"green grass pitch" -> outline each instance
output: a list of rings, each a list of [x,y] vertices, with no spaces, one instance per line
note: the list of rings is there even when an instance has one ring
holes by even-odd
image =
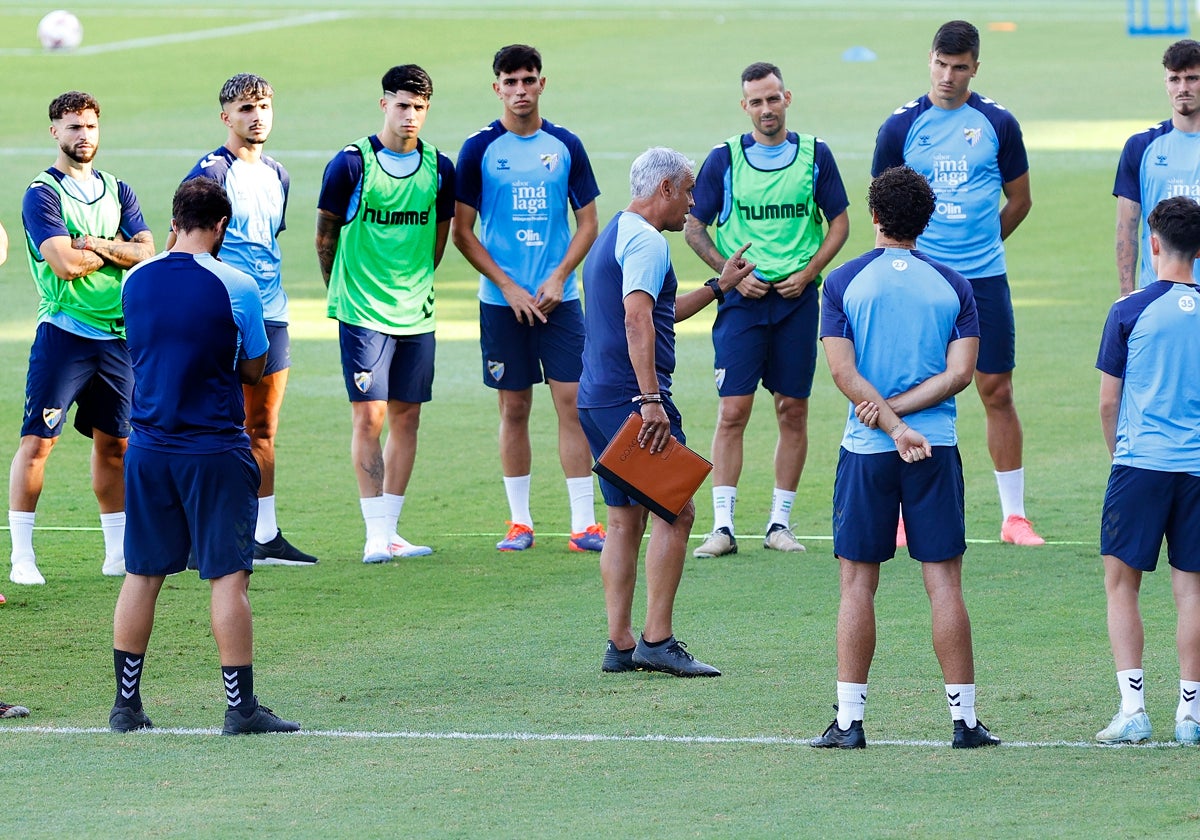
[[[276,128],[267,149],[292,171],[284,279],[294,304],[292,371],[279,445],[279,516],[288,536],[322,558],[316,569],[269,568],[253,575],[258,685],[263,701],[316,735],[226,740],[198,730],[219,726],[222,708],[204,585],[184,575],[164,587],[142,689],[155,724],[189,731],[117,738],[103,730],[112,695],[111,618],[118,582],[100,577],[101,547],[83,439],[68,431],[51,460],[36,539],[46,587],[0,586],[0,699],[30,706],[32,718],[0,724],[0,836],[631,837],[1195,836],[1200,815],[1196,758],[1183,748],[1086,748],[1116,702],[1097,543],[1107,459],[1097,417],[1096,344],[1114,296],[1112,179],[1121,143],[1133,131],[1169,116],[1159,60],[1169,38],[1127,38],[1122,3],[1078,0],[789,2],[565,2],[520,7],[486,0],[211,3],[77,1],[86,34],[76,55],[41,55],[33,35],[42,7],[0,3],[0,216],[15,244],[0,274],[0,427],[15,450],[35,300],[21,245],[20,197],[30,178],[53,159],[45,105],[66,88],[89,89],[103,104],[100,165],[133,185],[161,246],[173,188],[194,161],[223,140],[215,92],[233,72],[258,71],[276,85]],[[767,554],[748,536],[736,558],[688,563],[676,608],[676,630],[698,655],[725,671],[720,680],[686,681],[655,675],[600,675],[606,624],[596,558],[566,552],[568,516],[547,394],[539,393],[534,417],[536,549],[514,556],[494,552],[507,513],[497,464],[495,399],[479,382],[474,273],[451,248],[438,275],[439,368],[400,532],[437,548],[433,556],[368,568],[361,565],[362,526],[349,459],[349,418],[311,236],[322,166],[342,145],[379,128],[378,79],[390,64],[416,61],[432,73],[436,94],[423,137],[454,155],[466,135],[498,116],[489,63],[496,47],[521,40],[541,47],[549,80],[542,113],[581,135],[598,171],[602,221],[626,204],[629,162],[648,145],[673,145],[695,158],[748,124],[738,105],[738,73],[755,59],[778,62],[794,95],[789,127],[820,134],[835,152],[852,200],[849,258],[872,244],[864,198],[875,132],[889,111],[927,90],[927,44],[939,23],[967,14],[984,32],[977,89],[1011,108],[1022,124],[1030,154],[1034,211],[1007,244],[1018,326],[1017,403],[1025,426],[1028,511],[1051,544],[1034,551],[998,545],[999,507],[974,392],[959,397],[969,523],[965,586],[974,626],[981,717],[1011,746],[963,755],[948,749],[950,730],[918,571],[904,553],[884,569],[865,754],[830,755],[805,746],[832,717],[837,572],[828,537],[833,469],[846,405],[820,366],[812,398],[810,455],[792,518],[810,551],[800,558]],[[1147,696],[1157,742],[1170,738],[1177,681],[1168,577],[1146,578]],[[707,452],[716,416],[707,313],[680,329],[677,393],[691,444]],[[742,534],[761,533],[769,504],[774,427],[765,393],[749,430],[738,520]],[[676,235],[674,260],[685,289],[710,274]],[[697,536],[711,524],[707,486],[698,494]],[[851,46],[872,48],[876,62],[842,62]]]

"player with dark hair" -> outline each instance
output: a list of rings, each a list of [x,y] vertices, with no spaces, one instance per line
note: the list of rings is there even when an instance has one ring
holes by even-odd
[[[1200,524],[1196,516],[1200,495],[1200,386],[1193,367],[1200,352],[1200,289],[1196,284],[1192,266],[1200,254],[1200,206],[1190,197],[1176,196],[1158,203],[1147,218],[1154,282],[1112,304],[1103,332],[1096,366],[1101,372],[1099,409],[1103,434],[1113,460],[1102,512],[1100,552],[1104,562],[1108,633],[1116,667],[1121,705],[1108,726],[1095,736],[1102,743],[1139,742],[1151,738],[1151,725],[1145,706],[1143,659],[1145,634],[1138,601],[1142,575],[1155,570],[1165,536],[1177,617],[1176,643],[1180,674],[1174,738],[1184,744],[1200,744]]]
[[[1165,198],[1180,195],[1196,198],[1200,193],[1200,42],[1185,38],[1170,45],[1164,53],[1165,86],[1173,110],[1170,118],[1130,137],[1126,142],[1118,165],[1113,191],[1117,201],[1115,248],[1117,271],[1121,295],[1127,294],[1136,288],[1148,286],[1156,280],[1149,243],[1150,238],[1149,213]],[[1193,276],[1200,282],[1199,263],[1193,267]]]
[[[957,19],[944,24],[935,34],[929,56],[931,91],[897,109],[879,128],[871,174],[878,175],[888,168],[905,164],[926,176],[938,197],[937,210],[917,244],[920,250],[964,275],[971,282],[979,315],[981,338],[974,382],[985,410],[988,448],[993,464],[1002,510],[1001,541],[1027,547],[1045,544],[1026,516],[1023,461],[1023,432],[1013,398],[1013,370],[1015,366],[1015,321],[1006,269],[1004,241],[1016,230],[1032,208],[1028,162],[1019,124],[1007,109],[969,89],[979,67],[979,32],[971,23]],[[905,514],[900,521],[897,543],[903,542],[905,526],[927,527]]]
[[[36,176],[24,195],[22,212],[31,269],[39,294],[37,332],[31,349],[20,443],[10,468],[9,521],[12,544],[10,580],[19,584],[43,584],[45,580],[36,564],[33,541],[36,508],[43,488],[46,462],[62,431],[70,404],[76,403],[75,429],[92,439],[92,487],[98,501],[105,546],[104,575],[119,576],[125,573],[123,546],[125,504],[122,465],[129,429],[129,404],[133,388],[120,295],[123,272],[154,254],[153,240],[132,189],[112,175],[92,167],[99,143],[99,103],[88,93],[68,91],[49,103],[50,134],[59,147],[54,165]]]
[[[434,90],[429,76],[421,67],[412,64],[393,67],[383,76],[379,106],[384,116],[382,130],[342,149],[326,167],[318,202],[316,250],[328,292],[327,313],[338,321],[344,379],[352,410],[352,456],[366,529],[365,564],[430,553],[432,548],[407,542],[395,532],[415,460],[421,404],[431,400],[435,350],[434,271],[444,252],[454,208],[454,169],[449,159],[419,138]],[[389,431],[385,448],[380,441],[385,422]]]
[[[250,275],[259,285],[270,348],[266,370],[260,382],[244,387],[247,432],[262,477],[255,533],[255,564],[260,565],[313,565],[318,558],[294,548],[283,536],[277,524],[275,486],[275,441],[290,368],[290,351],[288,298],[281,284],[282,257],[277,236],[285,230],[285,215],[290,179],[285,167],[262,152],[273,126],[273,88],[266,79],[251,73],[238,73],[226,81],[219,92],[220,117],[227,130],[226,143],[200,160],[184,179],[209,178],[224,186],[234,209],[219,256],[222,261]],[[174,244],[168,236],[168,249]]]
[[[955,395],[970,384],[979,344],[979,326],[970,284],[957,272],[916,250],[916,240],[935,211],[935,193],[923,176],[908,167],[886,169],[872,182],[867,200],[876,228],[876,248],[832,271],[824,286],[820,335],[834,382],[850,402],[834,484],[833,511],[834,552],[840,566],[840,602],[837,625],[837,716],[822,736],[811,741],[813,747],[854,749],[867,746],[863,725],[870,667],[875,653],[876,629],[874,602],[882,564],[895,555],[894,537],[901,505],[913,520],[932,524],[910,532],[909,553],[919,562],[932,613],[933,646],[944,676],[956,748],[976,748],[1000,743],[977,718],[971,625],[962,594],[961,577],[965,538],[964,485],[957,445]]]
[[[732,137],[712,150],[697,175],[695,202],[685,228],[686,241],[705,263],[717,271],[742,242],[753,241],[756,270],[720,303],[712,331],[719,410],[712,446],[714,529],[693,554],[701,558],[737,553],[733,514],[743,461],[743,440],[759,383],[772,394],[779,435],[774,454],[774,487],[763,547],[792,553],[805,550],[791,531],[790,513],[808,449],[808,404],[817,357],[817,331],[821,274],[845,243],[849,232],[848,200],[834,157],[821,139],[786,130],[786,115],[792,99],[777,65],[757,61],[743,71],[741,107],[751,120],[753,131]],[[708,232],[715,223],[715,240]]]
[[[260,476],[244,426],[243,384],[256,384],[265,369],[268,347],[258,284],[250,276],[216,259],[233,209],[224,187],[208,178],[186,180],[176,191],[172,204],[174,247],[130,271],[121,291],[136,386],[132,410],[132,431],[125,463],[129,525],[126,535],[127,574],[115,607],[113,644],[116,696],[109,720],[110,729],[121,733],[153,727],[143,707],[140,687],[159,593],[167,576],[184,571],[192,555],[201,578],[211,586],[211,630],[219,652],[222,682],[227,702],[223,731],[226,735],[297,731],[300,727],[259,704],[254,692],[252,615],[247,591],[253,567],[253,532]]]
[[[585,265],[583,275],[587,300],[584,363],[578,402],[581,421],[594,457],[599,456],[635,407],[643,420],[637,442],[653,454],[663,450],[671,437],[685,444],[681,417],[670,397],[675,361],[675,323],[687,319],[727,293],[755,268],[741,256],[749,245],[743,245],[724,264],[720,277],[711,279],[701,287],[680,295],[664,230],[681,231],[692,203],[693,163],[678,151],[659,147],[644,152],[632,164],[630,178],[632,201],[601,232]],[[609,635],[602,666],[603,672],[656,671],[683,677],[715,677],[721,671],[696,659],[673,634],[673,605],[682,574],[688,538],[696,511],[691,500],[673,523],[654,515],[645,559],[647,608],[644,628],[639,636],[632,630],[632,608],[640,550],[651,512],[604,478],[599,481],[608,511],[609,532],[600,559]]]
[[[501,551],[523,551],[535,543],[530,500],[532,452],[529,428],[534,385],[547,382],[558,418],[558,450],[570,500],[571,532],[567,547],[574,551],[600,551],[606,534],[595,518],[591,455],[577,415],[576,402],[584,340],[583,316],[576,270],[596,237],[598,188],[585,150],[578,136],[540,117],[539,101],[546,84],[540,53],[531,46],[517,44],[504,47],[495,54],[493,89],[503,104],[502,117],[469,137],[463,144],[456,166],[455,244],[480,274],[480,326],[484,384],[496,390],[500,419],[500,458],[510,513],[508,534],[496,546]],[[570,229],[568,210],[575,216],[575,232]],[[474,230],[477,217],[481,223],[478,237]]]

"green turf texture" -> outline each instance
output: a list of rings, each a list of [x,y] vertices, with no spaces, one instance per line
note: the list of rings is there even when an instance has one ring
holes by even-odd
[[[173,187],[197,158],[223,141],[215,94],[225,77],[249,69],[276,85],[276,128],[267,149],[292,171],[284,279],[293,301],[293,365],[278,446],[278,514],[289,539],[322,557],[316,569],[267,568],[252,576],[258,694],[277,711],[316,732],[407,733],[407,737],[222,738],[207,734],[128,736],[61,730],[103,728],[112,698],[111,616],[119,581],[100,577],[101,546],[83,439],[69,430],[51,458],[38,526],[36,542],[46,587],[0,586],[0,699],[32,708],[29,720],[0,722],[0,763],[7,790],[0,808],[0,836],[470,837],[1195,836],[1200,819],[1196,754],[1180,748],[1083,749],[1117,705],[1096,542],[1108,460],[1098,424],[1095,354],[1106,309],[1116,296],[1111,185],[1121,143],[1131,132],[1170,115],[1158,63],[1169,38],[1126,38],[1122,3],[944,2],[585,3],[538,7],[483,2],[393,3],[348,1],[336,20],[84,55],[27,55],[41,8],[1,8],[0,216],[15,244],[0,274],[0,426],[15,449],[35,300],[21,244],[19,199],[30,178],[53,159],[45,104],[69,87],[91,90],[103,104],[100,165],[132,184],[162,246]],[[372,568],[361,565],[362,526],[349,459],[349,416],[311,239],[322,166],[342,145],[379,128],[378,79],[391,63],[420,62],[436,82],[424,138],[454,154],[463,137],[500,115],[490,84],[490,54],[515,40],[541,47],[549,80],[542,114],[580,134],[595,162],[602,222],[626,204],[628,163],[648,145],[674,145],[695,158],[749,123],[738,107],[738,73],[755,59],[778,62],[794,95],[788,126],[825,137],[838,160],[852,201],[848,259],[873,243],[863,199],[876,129],[891,110],[927,90],[926,45],[940,22],[966,13],[983,31],[982,67],[973,87],[1014,110],[1029,144],[1034,210],[1007,245],[1018,328],[1017,404],[1025,427],[1028,513],[1051,544],[1033,551],[998,545],[999,511],[978,401],[970,389],[958,400],[967,492],[966,594],[974,625],[980,716],[1005,741],[1042,745],[954,753],[919,572],[904,552],[884,569],[866,731],[874,745],[862,754],[825,754],[797,742],[820,733],[832,717],[837,570],[828,541],[832,476],[846,406],[820,362],[811,405],[810,453],[792,519],[810,551],[797,559],[757,547],[769,506],[774,432],[766,393],[749,428],[737,520],[742,550],[735,558],[688,562],[676,608],[676,630],[698,656],[725,671],[716,681],[599,673],[606,628],[596,557],[566,552],[568,517],[548,393],[536,394],[533,502],[539,544],[526,554],[497,554],[507,512],[497,459],[495,397],[480,384],[474,274],[452,248],[438,274],[439,368],[400,531],[436,554]],[[223,709],[203,583],[182,575],[164,587],[142,687],[149,714],[161,728],[216,729]],[[328,11],[314,2],[180,4],[77,2],[87,47],[277,21]],[[1177,680],[1168,576],[1163,571],[1145,581],[1147,699],[1157,742],[1170,740]],[[681,329],[676,390],[691,445],[707,452],[716,415],[708,311]],[[444,739],[446,735],[699,736],[746,741]],[[674,235],[675,266],[686,289],[711,274]],[[876,51],[875,63],[842,63],[842,51],[859,44]],[[705,485],[694,538],[712,524]],[[993,20],[1017,23],[1014,32],[988,31]]]

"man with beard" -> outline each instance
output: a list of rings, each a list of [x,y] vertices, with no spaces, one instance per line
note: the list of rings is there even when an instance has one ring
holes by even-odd
[[[273,125],[273,88],[264,77],[248,73],[239,73],[225,82],[219,94],[222,121],[227,129],[226,143],[198,161],[184,180],[206,177],[222,185],[230,199],[233,213],[219,255],[220,260],[252,276],[259,286],[270,347],[266,369],[260,383],[245,386],[246,428],[261,475],[254,553],[254,565],[312,566],[318,558],[294,547],[284,537],[277,523],[275,489],[275,440],[290,367],[290,351],[288,297],[281,284],[282,256],[277,236],[285,230],[285,216],[290,180],[286,168],[262,151]],[[167,239],[168,250],[175,244],[173,233]]]
[[[1151,261],[1149,214],[1164,199],[1178,195],[1196,198],[1200,191],[1200,42],[1185,38],[1169,46],[1163,56],[1166,89],[1172,105],[1171,118],[1131,136],[1126,143],[1118,166],[1113,193],[1117,200],[1116,237],[1115,255],[1121,295],[1150,285],[1158,279]],[[1200,282],[1200,266],[1193,265],[1193,277]]]
[[[69,90],[49,104],[50,134],[60,147],[54,165],[37,176],[25,192],[22,210],[31,270],[40,296],[37,331],[31,351],[20,443],[10,469],[9,521],[12,543],[10,580],[19,584],[43,584],[45,580],[36,564],[32,541],[36,507],[43,485],[46,461],[63,428],[69,406],[76,403],[75,428],[93,440],[91,464],[93,490],[98,500],[105,545],[104,575],[124,575],[124,496],[123,459],[130,428],[130,405],[133,383],[120,296],[125,271],[154,254],[153,240],[133,190],[110,174],[92,168],[99,141],[99,104],[90,94]]]

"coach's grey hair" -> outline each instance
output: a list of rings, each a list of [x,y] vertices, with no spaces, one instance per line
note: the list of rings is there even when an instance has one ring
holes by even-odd
[[[693,173],[694,162],[678,151],[663,147],[653,147],[639,155],[632,164],[630,175],[631,196],[635,199],[650,198],[664,179],[669,180],[673,186],[678,187],[689,176]]]

